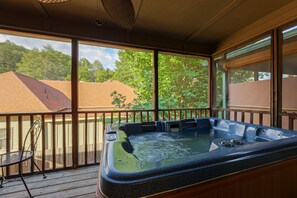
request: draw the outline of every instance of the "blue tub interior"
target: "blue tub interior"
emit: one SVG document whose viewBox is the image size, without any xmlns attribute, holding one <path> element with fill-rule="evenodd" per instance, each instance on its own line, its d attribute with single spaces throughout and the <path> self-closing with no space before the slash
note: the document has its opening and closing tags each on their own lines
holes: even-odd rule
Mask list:
<svg viewBox="0 0 297 198">
<path fill-rule="evenodd" d="M 263 165 L 297 156 L 297 132 L 275 128 L 237 122 L 215 118 L 204 118 L 202 119 L 189 119 L 177 121 L 151 122 L 118 124 L 114 124 L 109 126 L 106 133 L 100 172 L 100 189 L 102 193 L 108 196 L 116 196 L 120 195 L 132 197 L 144 196 L 190 185 L 248 169 L 258 167 Z"/>
</svg>

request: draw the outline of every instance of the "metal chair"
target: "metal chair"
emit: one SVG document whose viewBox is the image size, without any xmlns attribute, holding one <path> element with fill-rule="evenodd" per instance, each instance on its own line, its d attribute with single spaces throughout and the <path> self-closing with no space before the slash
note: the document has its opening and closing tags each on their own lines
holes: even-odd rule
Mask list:
<svg viewBox="0 0 297 198">
<path fill-rule="evenodd" d="M 36 149 L 38 139 L 41 133 L 42 128 L 42 124 L 40 120 L 39 119 L 33 122 L 33 124 L 27 133 L 23 144 L 22 150 L 5 153 L 0 155 L 0 166 L 2 171 L 2 175 L 1 179 L 0 188 L 3 188 L 4 174 L 3 168 L 6 167 L 8 168 L 9 166 L 19 164 L 19 169 L 20 167 L 19 173 L 22 181 L 30 197 L 33 197 L 30 192 L 25 181 L 24 180 L 22 173 L 22 162 L 26 161 L 31 159 L 31 160 L 36 167 L 43 176 L 43 178 L 47 178 L 37 165 L 34 160 L 34 152 Z M 31 136 L 32 138 L 32 134 L 34 138 L 32 140 L 27 137 Z"/>
</svg>

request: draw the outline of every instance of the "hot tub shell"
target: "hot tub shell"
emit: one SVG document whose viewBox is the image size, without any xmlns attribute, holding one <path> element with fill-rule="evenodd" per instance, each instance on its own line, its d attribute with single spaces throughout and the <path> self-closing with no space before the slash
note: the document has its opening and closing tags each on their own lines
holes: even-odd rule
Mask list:
<svg viewBox="0 0 297 198">
<path fill-rule="evenodd" d="M 103 152 L 101 160 L 99 176 L 99 192 L 106 197 L 136 197 L 147 196 L 182 188 L 240 172 L 263 166 L 269 164 L 296 157 L 297 155 L 297 133 L 293 131 L 261 126 L 214 118 L 205 118 L 201 119 L 191 119 L 176 121 L 140 123 L 116 124 L 109 126 L 106 132 Z M 178 159 L 152 163 L 148 167 L 142 168 L 138 164 L 143 163 L 132 155 L 133 149 L 127 138 L 130 135 L 148 132 L 154 132 L 171 131 L 174 133 L 178 132 L 176 128 L 180 131 L 190 128 L 197 128 L 197 130 L 205 128 L 209 128 L 222 131 L 232 135 L 232 137 L 258 138 L 266 141 L 233 147 L 226 149 L 220 149 L 218 144 L 214 140 L 214 149 L 209 152 L 199 154 Z M 121 156 L 127 155 L 127 162 L 115 160 L 115 154 L 120 152 Z M 128 163 L 125 170 L 117 168 L 117 163 Z M 171 126 L 174 130 L 170 130 Z"/>
</svg>

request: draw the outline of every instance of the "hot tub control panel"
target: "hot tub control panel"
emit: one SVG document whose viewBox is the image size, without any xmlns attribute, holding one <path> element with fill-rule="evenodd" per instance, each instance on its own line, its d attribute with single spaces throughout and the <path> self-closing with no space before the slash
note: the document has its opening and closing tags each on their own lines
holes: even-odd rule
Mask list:
<svg viewBox="0 0 297 198">
<path fill-rule="evenodd" d="M 114 141 L 118 139 L 117 138 L 116 131 L 111 131 L 107 133 L 106 134 L 105 138 L 106 136 L 106 140 L 110 141 Z"/>
</svg>

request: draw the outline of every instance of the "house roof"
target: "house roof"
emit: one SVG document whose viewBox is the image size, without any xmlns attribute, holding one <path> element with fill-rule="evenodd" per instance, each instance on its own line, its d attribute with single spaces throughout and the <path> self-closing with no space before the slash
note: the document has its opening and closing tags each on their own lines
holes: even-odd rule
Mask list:
<svg viewBox="0 0 297 198">
<path fill-rule="evenodd" d="M 99 109 L 103 110 L 108 109 L 112 109 L 116 106 L 112 104 L 113 98 L 109 95 L 114 91 L 120 93 L 126 96 L 126 103 L 132 102 L 133 99 L 137 97 L 132 88 L 118 81 L 112 80 L 111 82 L 110 80 L 102 83 L 92 82 L 79 82 L 79 88 L 78 86 L 79 94 L 79 109 Z M 67 81 L 62 81 L 42 80 L 42 82 L 62 92 L 69 98 L 71 98 L 71 82 Z"/>
<path fill-rule="evenodd" d="M 0 109 L 0 113 L 31 112 L 48 112 L 63 111 L 71 108 L 71 82 L 67 81 L 38 80 L 15 72 L 8 72 L 0 74 L 0 98 L 1 96 Z M 110 95 L 114 90 L 127 96 L 127 103 L 132 101 L 136 96 L 132 88 L 117 81 L 107 81 L 103 83 L 99 83 L 79 82 L 79 104 L 82 109 L 111 109 L 115 106 L 112 103 L 112 98 Z"/>
</svg>

